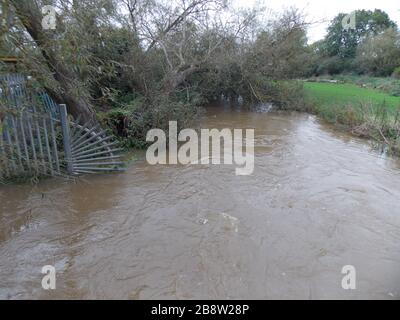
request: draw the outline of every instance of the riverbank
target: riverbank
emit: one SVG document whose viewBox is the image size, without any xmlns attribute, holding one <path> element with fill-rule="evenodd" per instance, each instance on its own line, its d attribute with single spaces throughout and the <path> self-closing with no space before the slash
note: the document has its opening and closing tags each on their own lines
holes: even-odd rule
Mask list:
<svg viewBox="0 0 400 320">
<path fill-rule="evenodd" d="M 400 156 L 400 98 L 376 89 L 371 89 L 348 83 L 310 82 L 304 82 L 305 105 L 307 110 L 317 115 L 327 122 L 340 126 L 358 136 L 372 139 L 377 142 L 386 146 L 389 152 Z"/>
</svg>

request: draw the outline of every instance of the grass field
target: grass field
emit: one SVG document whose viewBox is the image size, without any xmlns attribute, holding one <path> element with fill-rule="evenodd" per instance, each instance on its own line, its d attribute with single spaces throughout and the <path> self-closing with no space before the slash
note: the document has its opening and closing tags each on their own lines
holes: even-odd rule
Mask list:
<svg viewBox="0 0 400 320">
<path fill-rule="evenodd" d="M 370 138 L 388 145 L 390 150 L 400 155 L 400 97 L 391 95 L 380 90 L 360 87 L 354 84 L 344 83 L 304 82 L 305 97 L 309 110 L 331 123 L 343 125 L 350 129 L 353 133 Z"/>
<path fill-rule="evenodd" d="M 334 106 L 352 104 L 364 103 L 377 106 L 384 104 L 393 111 L 393 109 L 400 107 L 400 98 L 374 89 L 363 88 L 353 84 L 339 84 L 331 83 L 305 82 L 304 87 L 307 95 L 313 99 L 317 105 Z"/>
<path fill-rule="evenodd" d="M 365 75 L 343 74 L 338 75 L 327 75 L 311 78 L 315 81 L 326 80 L 336 80 L 343 83 L 353 84 L 371 89 L 375 89 L 393 96 L 397 96 L 400 97 L 400 80 L 392 77 L 373 77 Z"/>
</svg>

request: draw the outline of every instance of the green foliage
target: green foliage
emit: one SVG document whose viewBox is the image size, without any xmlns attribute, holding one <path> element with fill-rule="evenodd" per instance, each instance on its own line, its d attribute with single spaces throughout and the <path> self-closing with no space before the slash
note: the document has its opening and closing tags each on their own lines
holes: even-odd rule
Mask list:
<svg viewBox="0 0 400 320">
<path fill-rule="evenodd" d="M 390 76 L 395 67 L 399 65 L 400 54 L 399 39 L 399 35 L 396 24 L 389 17 L 386 13 L 378 9 L 373 11 L 367 10 L 359 10 L 355 11 L 356 22 L 355 29 L 351 28 L 347 29 L 343 28 L 342 21 L 347 15 L 343 13 L 337 15 L 331 22 L 328 28 L 328 33 L 324 39 L 310 46 L 313 53 L 309 56 L 313 58 L 313 74 L 318 75 L 328 74 L 333 75 L 343 73 L 356 72 L 360 74 L 369 74 L 377 76 Z"/>
<path fill-rule="evenodd" d="M 357 56 L 356 61 L 359 66 L 359 71 L 377 76 L 390 76 L 394 70 L 400 63 L 400 35 L 396 29 L 390 28 L 378 35 L 368 37 L 357 47 Z"/>
<path fill-rule="evenodd" d="M 400 79 L 400 66 L 396 68 L 395 68 L 392 75 L 395 79 Z M 400 84 L 399 87 L 400 89 Z"/>
<path fill-rule="evenodd" d="M 395 29 L 396 25 L 386 13 L 376 8 L 374 11 L 366 10 L 358 10 L 355 12 L 356 18 L 356 28 L 354 29 L 345 30 L 342 25 L 342 21 L 346 14 L 342 13 L 335 17 L 328 28 L 328 33 L 325 42 L 326 49 L 329 56 L 338 56 L 342 58 L 355 58 L 357 47 L 361 40 L 367 36 L 375 35 L 391 27 Z"/>
<path fill-rule="evenodd" d="M 149 144 L 146 141 L 146 135 L 149 129 L 158 128 L 164 130 L 168 130 L 168 121 L 177 121 L 180 128 L 183 128 L 196 118 L 199 112 L 198 105 L 193 101 L 186 102 L 179 99 L 176 95 L 175 97 L 157 97 L 153 100 L 147 100 L 142 97 L 134 100 L 120 108 L 115 108 L 105 112 L 99 113 L 100 122 L 107 126 L 115 135 L 119 137 L 122 145 L 127 148 L 143 148 Z"/>
<path fill-rule="evenodd" d="M 274 103 L 279 109 L 286 110 L 291 110 L 306 111 L 306 106 L 304 102 L 304 94 L 303 85 L 302 81 L 286 80 L 273 81 L 265 79 L 263 81 L 258 83 L 254 88 L 257 92 L 257 96 L 259 96 L 261 101 L 268 101 Z"/>
<path fill-rule="evenodd" d="M 330 57 L 322 58 L 319 63 L 315 71 L 315 74 L 319 75 L 324 74 L 328 74 L 332 75 L 339 74 L 349 69 L 350 63 L 352 62 L 347 59 L 340 58 L 339 56 L 332 56 L 334 57 Z"/>
</svg>

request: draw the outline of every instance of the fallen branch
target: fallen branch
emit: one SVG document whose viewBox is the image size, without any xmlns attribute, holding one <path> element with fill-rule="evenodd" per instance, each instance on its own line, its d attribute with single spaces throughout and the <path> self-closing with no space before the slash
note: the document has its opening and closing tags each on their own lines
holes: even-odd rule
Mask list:
<svg viewBox="0 0 400 320">
<path fill-rule="evenodd" d="M 378 127 L 378 130 L 380 134 L 384 140 L 386 144 L 390 146 L 391 144 L 390 143 L 384 135 L 381 129 L 381 128 Z"/>
</svg>

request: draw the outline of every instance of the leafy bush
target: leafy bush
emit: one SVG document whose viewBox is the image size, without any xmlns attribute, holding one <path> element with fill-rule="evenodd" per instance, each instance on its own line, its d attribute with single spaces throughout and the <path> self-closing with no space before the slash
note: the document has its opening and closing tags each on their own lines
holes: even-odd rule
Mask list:
<svg viewBox="0 0 400 320">
<path fill-rule="evenodd" d="M 274 89 L 271 93 L 272 95 L 272 102 L 278 105 L 278 107 L 285 110 L 289 110 L 306 111 L 306 105 L 304 102 L 304 92 L 303 83 L 299 81 L 280 81 L 275 84 Z"/>
<path fill-rule="evenodd" d="M 396 68 L 395 69 L 393 72 L 392 76 L 397 79 L 400 79 L 400 66 Z"/>
<path fill-rule="evenodd" d="M 120 108 L 111 109 L 110 111 L 99 114 L 100 121 L 110 129 L 112 133 L 119 137 L 123 146 L 130 148 L 143 148 L 147 146 L 146 137 L 148 130 L 155 128 L 164 130 L 168 130 L 168 121 L 177 121 L 179 129 L 186 126 L 199 114 L 199 109 L 196 103 L 192 101 L 184 102 L 176 97 L 159 97 L 151 101 L 141 98 L 135 99 L 128 104 Z"/>
<path fill-rule="evenodd" d="M 376 76 L 390 76 L 395 68 L 400 62 L 400 49 L 398 46 L 398 42 L 400 38 L 400 35 L 397 30 L 393 28 L 390 28 L 382 33 L 374 36 L 369 36 L 361 42 L 357 49 L 357 56 L 356 60 L 360 67 L 360 71 L 364 73 Z"/>
<path fill-rule="evenodd" d="M 338 56 L 332 56 L 334 57 L 329 57 L 322 60 L 319 65 L 316 71 L 316 73 L 320 75 L 323 74 L 328 74 L 332 75 L 341 73 L 345 71 L 346 70 L 350 70 L 349 66 L 351 63 L 351 61 L 343 59 Z"/>
</svg>

